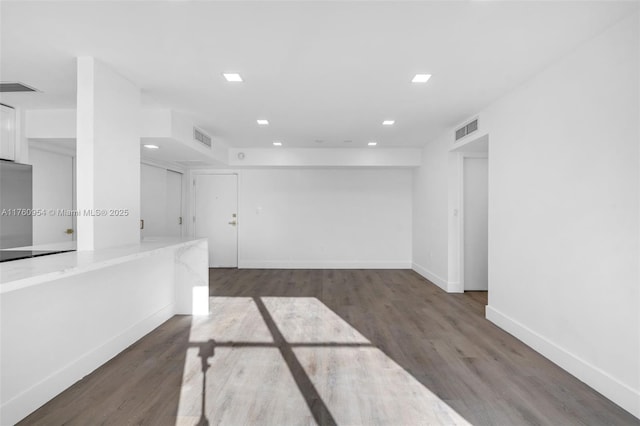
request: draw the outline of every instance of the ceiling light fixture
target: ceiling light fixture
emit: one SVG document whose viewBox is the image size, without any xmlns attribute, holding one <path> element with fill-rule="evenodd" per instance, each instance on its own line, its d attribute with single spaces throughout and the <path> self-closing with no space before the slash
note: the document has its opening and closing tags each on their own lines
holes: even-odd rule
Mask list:
<svg viewBox="0 0 640 426">
<path fill-rule="evenodd" d="M 377 144 L 377 142 L 375 142 L 371 141 L 373 142 L 368 142 L 368 146 L 376 146 Z"/>
<path fill-rule="evenodd" d="M 258 125 L 268 125 L 269 123 L 269 121 L 265 119 L 258 119 L 257 122 Z"/>
<path fill-rule="evenodd" d="M 389 126 L 394 125 L 395 121 L 393 120 L 385 120 L 381 123 L 385 126 Z"/>
<path fill-rule="evenodd" d="M 148 149 L 159 149 L 159 146 L 151 144 L 144 144 L 143 146 Z"/>
<path fill-rule="evenodd" d="M 278 141 L 274 141 L 273 144 L 275 146 L 282 146 L 282 143 Z"/>
<path fill-rule="evenodd" d="M 235 73 L 223 73 L 224 78 L 229 82 L 243 82 L 243 80 L 240 75 L 241 74 Z"/>
<path fill-rule="evenodd" d="M 426 83 L 431 77 L 431 75 L 429 74 L 417 74 L 413 77 L 412 82 L 413 83 Z"/>
</svg>

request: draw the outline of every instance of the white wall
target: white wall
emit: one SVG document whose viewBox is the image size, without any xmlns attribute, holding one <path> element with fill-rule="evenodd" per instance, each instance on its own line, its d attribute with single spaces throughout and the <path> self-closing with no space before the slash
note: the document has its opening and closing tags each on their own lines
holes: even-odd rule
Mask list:
<svg viewBox="0 0 640 426">
<path fill-rule="evenodd" d="M 639 115 L 639 68 L 638 17 L 633 17 L 612 28 L 487 110 L 481 116 L 490 133 L 490 160 L 489 179 L 490 197 L 489 242 L 490 318 L 503 326 L 636 415 L 640 417 L 640 303 L 638 263 L 639 187 L 638 181 Z"/>
<path fill-rule="evenodd" d="M 239 267 L 296 268 L 409 268 L 411 263 L 411 198 L 412 178 L 410 169 L 259 169 L 261 170 L 239 170 L 239 208 L 238 217 Z"/>
<path fill-rule="evenodd" d="M 51 109 L 47 110 L 29 110 L 25 111 L 26 127 L 26 136 L 30 139 L 75 139 L 77 132 L 76 128 L 77 124 L 76 110 L 72 109 Z"/>
<path fill-rule="evenodd" d="M 489 302 L 487 317 L 635 415 L 640 416 L 640 348 L 639 182 L 640 100 L 639 77 L 639 14 L 623 21 L 576 50 L 479 114 L 482 131 L 489 133 Z M 414 262 L 440 274 L 445 262 L 428 264 L 428 250 L 436 250 L 442 255 L 448 251 L 450 269 L 444 278 L 450 282 L 456 280 L 452 275 L 451 226 L 448 245 L 436 230 L 452 221 L 456 200 L 448 199 L 436 183 L 451 186 L 455 167 L 446 151 L 454 144 L 450 133 L 426 145 L 423 166 L 415 172 L 414 215 Z M 444 214 L 444 204 L 449 204 L 449 215 Z M 449 164 L 449 173 L 443 171 L 445 162 Z"/>
<path fill-rule="evenodd" d="M 448 210 L 448 154 L 447 138 L 443 137 L 426 145 L 423 151 L 421 167 L 414 169 L 413 174 L 413 225 L 413 268 L 434 283 L 446 290 L 448 289 L 448 234 L 447 230 Z"/>
</svg>

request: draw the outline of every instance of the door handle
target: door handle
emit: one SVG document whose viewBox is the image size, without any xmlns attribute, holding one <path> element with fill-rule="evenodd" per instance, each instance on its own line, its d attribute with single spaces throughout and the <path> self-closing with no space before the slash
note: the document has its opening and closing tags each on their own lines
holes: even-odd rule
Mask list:
<svg viewBox="0 0 640 426">
<path fill-rule="evenodd" d="M 70 228 L 68 229 L 66 229 L 65 232 L 66 234 L 70 235 L 74 233 L 74 230 Z"/>
<path fill-rule="evenodd" d="M 236 226 L 237 224 L 238 223 L 234 220 L 234 221 L 229 222 L 227 223 L 233 226 Z"/>
</svg>

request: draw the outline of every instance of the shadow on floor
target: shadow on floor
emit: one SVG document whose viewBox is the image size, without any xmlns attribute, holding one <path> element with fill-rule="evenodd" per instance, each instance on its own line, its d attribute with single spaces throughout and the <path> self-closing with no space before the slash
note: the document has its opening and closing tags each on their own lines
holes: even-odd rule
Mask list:
<svg viewBox="0 0 640 426">
<path fill-rule="evenodd" d="M 484 318 L 486 293 L 448 294 L 410 270 L 211 270 L 210 275 L 210 295 L 216 297 L 250 297 L 257 301 L 267 297 L 315 297 L 355 329 L 423 385 L 473 425 L 497 424 L 525 425 L 532 424 L 639 425 L 640 421 Z M 307 380 L 303 369 L 288 362 L 300 389 L 307 400 L 315 395 L 298 382 Z"/>
</svg>

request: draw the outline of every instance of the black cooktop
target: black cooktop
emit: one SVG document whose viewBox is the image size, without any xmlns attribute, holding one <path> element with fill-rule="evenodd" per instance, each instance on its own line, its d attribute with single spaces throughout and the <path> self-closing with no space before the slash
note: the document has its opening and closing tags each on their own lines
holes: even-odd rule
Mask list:
<svg viewBox="0 0 640 426">
<path fill-rule="evenodd" d="M 0 250 L 0 262 L 4 262 L 8 261 L 24 259 L 43 256 L 55 254 L 76 251 L 74 250 L 57 250 L 53 251 L 49 250 Z"/>
</svg>

